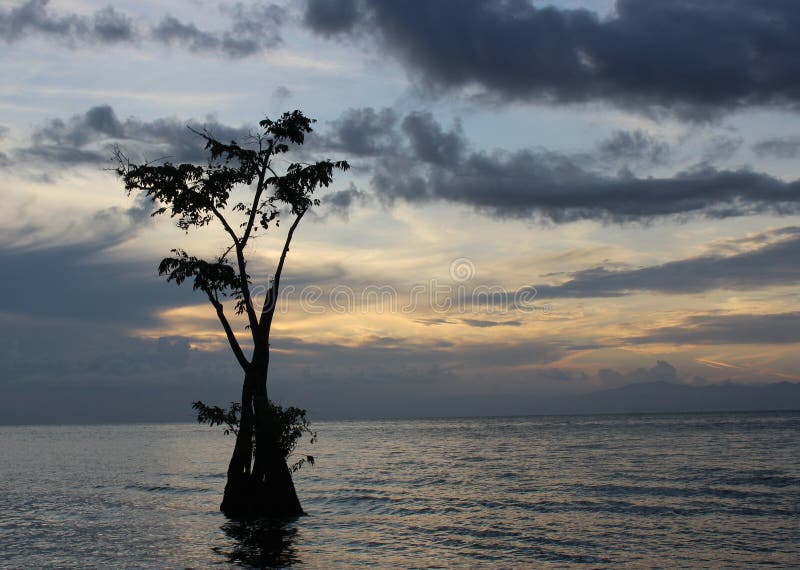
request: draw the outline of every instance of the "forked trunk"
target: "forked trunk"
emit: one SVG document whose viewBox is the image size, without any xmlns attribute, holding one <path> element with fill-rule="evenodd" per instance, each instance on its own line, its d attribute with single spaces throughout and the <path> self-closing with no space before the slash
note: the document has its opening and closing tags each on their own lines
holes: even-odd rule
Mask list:
<svg viewBox="0 0 800 570">
<path fill-rule="evenodd" d="M 261 371 L 248 373 L 245 377 L 242 394 L 242 406 L 240 426 L 232 456 L 229 465 L 223 500 L 220 508 L 226 515 L 237 518 L 298 516 L 304 514 L 293 483 L 292 477 L 279 443 L 280 435 L 268 401 L 266 387 L 266 366 L 260 366 Z"/>
</svg>

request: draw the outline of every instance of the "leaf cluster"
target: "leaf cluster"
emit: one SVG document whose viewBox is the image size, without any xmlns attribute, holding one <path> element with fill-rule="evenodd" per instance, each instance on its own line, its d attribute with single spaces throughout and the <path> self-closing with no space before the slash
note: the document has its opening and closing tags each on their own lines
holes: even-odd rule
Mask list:
<svg viewBox="0 0 800 570">
<path fill-rule="evenodd" d="M 236 313 L 241 314 L 245 309 L 241 288 L 241 279 L 235 268 L 222 256 L 212 263 L 190 255 L 181 249 L 174 249 L 170 251 L 176 256 L 164 258 L 159 264 L 158 271 L 160 276 L 165 276 L 168 282 L 174 282 L 179 285 L 188 279 L 192 280 L 194 290 L 200 290 L 206 293 L 210 300 L 216 304 L 220 302 L 220 297 L 230 296 L 236 300 Z"/>
<path fill-rule="evenodd" d="M 268 417 L 264 419 L 268 431 L 276 441 L 283 458 L 288 459 L 293 453 L 300 439 L 306 434 L 309 438 L 309 444 L 315 444 L 317 436 L 316 432 L 311 429 L 306 410 L 291 406 L 285 408 L 270 401 L 267 406 Z M 241 420 L 241 404 L 233 401 L 227 410 L 217 406 L 209 406 L 200 401 L 192 403 L 192 408 L 196 410 L 198 423 L 208 424 L 213 427 L 222 425 L 224 434 L 238 434 Z M 296 472 L 306 463 L 314 466 L 315 458 L 311 455 L 304 455 L 291 465 L 291 469 Z"/>
<path fill-rule="evenodd" d="M 294 451 L 298 441 L 304 435 L 309 435 L 309 443 L 315 443 L 317 435 L 310 427 L 310 423 L 307 417 L 306 410 L 291 406 L 285 408 L 270 401 L 268 405 L 269 414 L 267 419 L 269 431 L 276 437 L 279 448 L 284 457 L 289 457 Z M 309 463 L 313 464 L 313 457 Z"/>
<path fill-rule="evenodd" d="M 206 141 L 205 148 L 209 154 L 208 164 L 204 166 L 187 163 L 176 165 L 168 161 L 162 164 L 146 163 L 133 165 L 118 148 L 115 153 L 117 164 L 116 173 L 123 180 L 127 193 L 141 192 L 158 206 L 152 215 L 169 214 L 181 230 L 205 226 L 227 209 L 232 190 L 238 186 L 250 186 L 256 183 L 255 191 L 259 199 L 252 205 L 237 203 L 233 209 L 259 219 L 261 228 L 267 229 L 270 221 L 276 220 L 280 206 L 288 206 L 296 214 L 317 203 L 310 197 L 316 189 L 330 185 L 334 168 L 345 171 L 350 167 L 346 161 L 323 160 L 311 164 L 291 163 L 282 175 L 273 168 L 273 159 L 304 143 L 306 135 L 313 131 L 311 125 L 316 121 L 305 116 L 300 110 L 285 113 L 277 120 L 265 119 L 259 122 L 262 132 L 250 136 L 250 140 L 243 145 L 234 140 L 226 143 L 217 139 L 208 131 L 191 130 Z M 273 186 L 274 192 L 269 195 L 262 195 L 267 186 Z"/>
<path fill-rule="evenodd" d="M 232 402 L 229 409 L 226 410 L 218 406 L 209 406 L 200 401 L 194 401 L 191 408 L 197 411 L 197 422 L 203 424 L 207 424 L 213 427 L 219 425 L 224 426 L 223 431 L 225 435 L 232 433 L 237 436 L 239 430 L 241 409 L 241 404 L 237 402 Z"/>
<path fill-rule="evenodd" d="M 164 258 L 159 265 L 158 269 L 159 275 L 166 276 L 168 282 L 174 281 L 178 285 L 188 279 L 193 279 L 193 290 L 201 290 L 207 293 L 219 293 L 236 285 L 238 278 L 236 271 L 231 265 L 227 264 L 225 258 L 220 258 L 215 262 L 210 262 L 191 256 L 181 249 L 174 249 L 170 251 L 177 257 Z"/>
</svg>

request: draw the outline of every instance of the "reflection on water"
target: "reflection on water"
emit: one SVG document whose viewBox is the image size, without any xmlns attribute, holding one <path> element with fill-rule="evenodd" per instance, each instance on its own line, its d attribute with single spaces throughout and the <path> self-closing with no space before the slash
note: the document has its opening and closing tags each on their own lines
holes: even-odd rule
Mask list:
<svg viewBox="0 0 800 570">
<path fill-rule="evenodd" d="M 403 421 L 318 422 L 317 465 L 300 471 L 295 482 L 307 515 L 295 521 L 236 523 L 218 512 L 232 440 L 193 424 L 159 425 L 0 427 L 0 568 L 259 568 L 263 567 L 366 568 L 446 567 L 450 568 L 679 567 L 747 568 L 768 564 L 775 568 L 796 568 L 800 555 L 800 413 L 765 413 L 454 419 Z"/>
<path fill-rule="evenodd" d="M 212 548 L 215 552 L 226 557 L 227 561 L 249 567 L 262 568 L 278 568 L 296 565 L 301 562 L 294 544 L 298 532 L 296 527 L 297 519 L 287 520 L 260 519 L 249 521 L 229 521 L 221 527 L 227 537 L 233 540 L 233 544 L 226 548 Z"/>
</svg>

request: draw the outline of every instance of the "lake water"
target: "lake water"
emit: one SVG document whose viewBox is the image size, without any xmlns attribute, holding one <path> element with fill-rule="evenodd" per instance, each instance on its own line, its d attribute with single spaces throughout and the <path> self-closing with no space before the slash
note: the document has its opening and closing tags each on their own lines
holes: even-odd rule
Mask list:
<svg viewBox="0 0 800 570">
<path fill-rule="evenodd" d="M 800 566 L 800 413 L 766 413 L 450 419 L 402 421 L 317 422 L 316 466 L 303 468 L 295 479 L 307 516 L 285 524 L 244 525 L 231 522 L 218 512 L 227 459 L 233 440 L 210 428 L 195 425 L 31 426 L 0 427 L 0 568 L 203 568 L 304 566 L 308 568 L 371 567 L 471 568 L 588 567 L 750 567 L 762 564 L 788 568 Z"/>
</svg>

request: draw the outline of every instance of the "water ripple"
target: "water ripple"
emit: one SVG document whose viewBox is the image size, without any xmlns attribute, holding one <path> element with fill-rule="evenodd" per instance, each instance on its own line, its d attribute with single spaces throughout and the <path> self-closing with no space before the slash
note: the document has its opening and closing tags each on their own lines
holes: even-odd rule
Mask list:
<svg viewBox="0 0 800 570">
<path fill-rule="evenodd" d="M 309 516 L 293 521 L 228 522 L 218 511 L 231 439 L 194 425 L 16 427 L 0 428 L 0 566 L 12 568 L 63 567 L 109 568 L 374 567 L 388 568 L 663 567 L 796 567 L 800 537 L 800 413 L 765 414 L 653 415 L 538 418 L 508 418 L 318 423 L 317 467 L 302 469 L 295 482 Z"/>
</svg>

